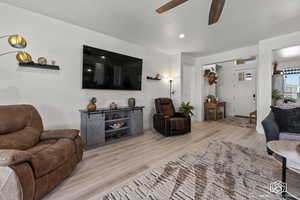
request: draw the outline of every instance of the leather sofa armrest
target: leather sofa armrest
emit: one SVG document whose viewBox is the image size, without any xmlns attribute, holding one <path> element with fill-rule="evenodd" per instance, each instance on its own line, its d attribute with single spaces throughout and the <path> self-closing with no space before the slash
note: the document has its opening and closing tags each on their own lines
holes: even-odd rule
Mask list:
<svg viewBox="0 0 300 200">
<path fill-rule="evenodd" d="M 8 166 L 18 164 L 26 161 L 30 161 L 32 157 L 32 154 L 28 152 L 24 151 L 9 149 L 4 149 L 0 150 L 0 166 L 5 167 L 3 166 Z"/>
<path fill-rule="evenodd" d="M 56 139 L 60 139 L 64 138 L 74 140 L 79 134 L 79 130 L 73 129 L 65 129 L 63 130 L 48 130 L 43 132 L 40 137 L 40 140 L 47 140 Z"/>
</svg>

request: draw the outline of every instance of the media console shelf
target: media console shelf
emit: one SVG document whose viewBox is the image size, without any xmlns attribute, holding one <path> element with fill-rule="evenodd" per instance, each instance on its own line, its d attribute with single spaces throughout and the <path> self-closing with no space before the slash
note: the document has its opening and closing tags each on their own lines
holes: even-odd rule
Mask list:
<svg viewBox="0 0 300 200">
<path fill-rule="evenodd" d="M 90 112 L 86 110 L 80 110 L 81 116 L 81 135 L 85 148 L 89 149 L 104 145 L 132 137 L 135 137 L 143 134 L 143 107 L 121 107 L 117 109 L 112 109 L 106 108 L 98 109 L 94 112 Z M 121 124 L 120 128 L 111 128 L 115 124 Z"/>
</svg>

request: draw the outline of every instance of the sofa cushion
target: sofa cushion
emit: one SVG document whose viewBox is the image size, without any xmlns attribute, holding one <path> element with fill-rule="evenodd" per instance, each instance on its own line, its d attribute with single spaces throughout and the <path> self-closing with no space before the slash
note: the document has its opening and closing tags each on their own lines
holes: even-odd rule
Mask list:
<svg viewBox="0 0 300 200">
<path fill-rule="evenodd" d="M 37 144 L 37 145 L 27 150 L 29 152 L 33 154 L 32 156 L 31 163 L 33 167 L 34 171 L 35 177 L 38 178 L 56 169 L 62 165 L 67 161 L 70 156 L 75 153 L 75 145 L 73 141 L 69 139 L 60 139 L 58 140 L 46 140 Z"/>
<path fill-rule="evenodd" d="M 279 127 L 280 131 L 281 132 L 296 133 L 300 133 L 300 107 L 291 109 L 283 109 L 276 107 L 271 107 L 272 111 L 274 114 L 275 120 Z"/>
<path fill-rule="evenodd" d="M 279 135 L 279 139 L 282 140 L 289 140 L 296 141 L 300 141 L 300 133 L 295 133 L 281 132 Z"/>
</svg>

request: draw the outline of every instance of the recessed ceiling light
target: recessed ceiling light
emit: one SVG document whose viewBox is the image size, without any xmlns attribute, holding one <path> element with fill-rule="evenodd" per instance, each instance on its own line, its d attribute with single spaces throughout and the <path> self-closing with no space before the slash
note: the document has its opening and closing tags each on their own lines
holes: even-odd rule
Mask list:
<svg viewBox="0 0 300 200">
<path fill-rule="evenodd" d="M 106 59 L 106 56 L 101 56 L 102 59 Z"/>
<path fill-rule="evenodd" d="M 180 34 L 179 37 L 181 39 L 185 38 L 185 34 Z"/>
</svg>

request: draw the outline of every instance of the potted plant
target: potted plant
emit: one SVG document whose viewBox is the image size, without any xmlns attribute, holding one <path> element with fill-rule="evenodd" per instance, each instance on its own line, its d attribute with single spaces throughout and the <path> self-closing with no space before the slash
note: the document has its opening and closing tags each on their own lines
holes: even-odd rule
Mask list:
<svg viewBox="0 0 300 200">
<path fill-rule="evenodd" d="M 272 100 L 273 102 L 272 103 L 275 107 L 277 105 L 277 101 L 284 99 L 283 98 L 283 97 L 277 89 L 273 89 L 272 92 Z"/>
<path fill-rule="evenodd" d="M 185 103 L 183 102 L 182 102 L 180 107 L 179 110 L 181 112 L 185 114 L 185 115 L 189 115 L 190 116 L 195 114 L 192 112 L 194 109 L 194 107 L 190 105 L 190 102 Z"/>
<path fill-rule="evenodd" d="M 284 103 L 288 104 L 289 103 L 295 103 L 298 101 L 296 99 L 289 97 L 285 97 L 284 99 Z"/>
<path fill-rule="evenodd" d="M 96 97 L 92 97 L 90 100 L 90 102 L 87 106 L 87 110 L 90 111 L 95 111 L 97 108 L 96 104 L 97 100 Z"/>
</svg>

